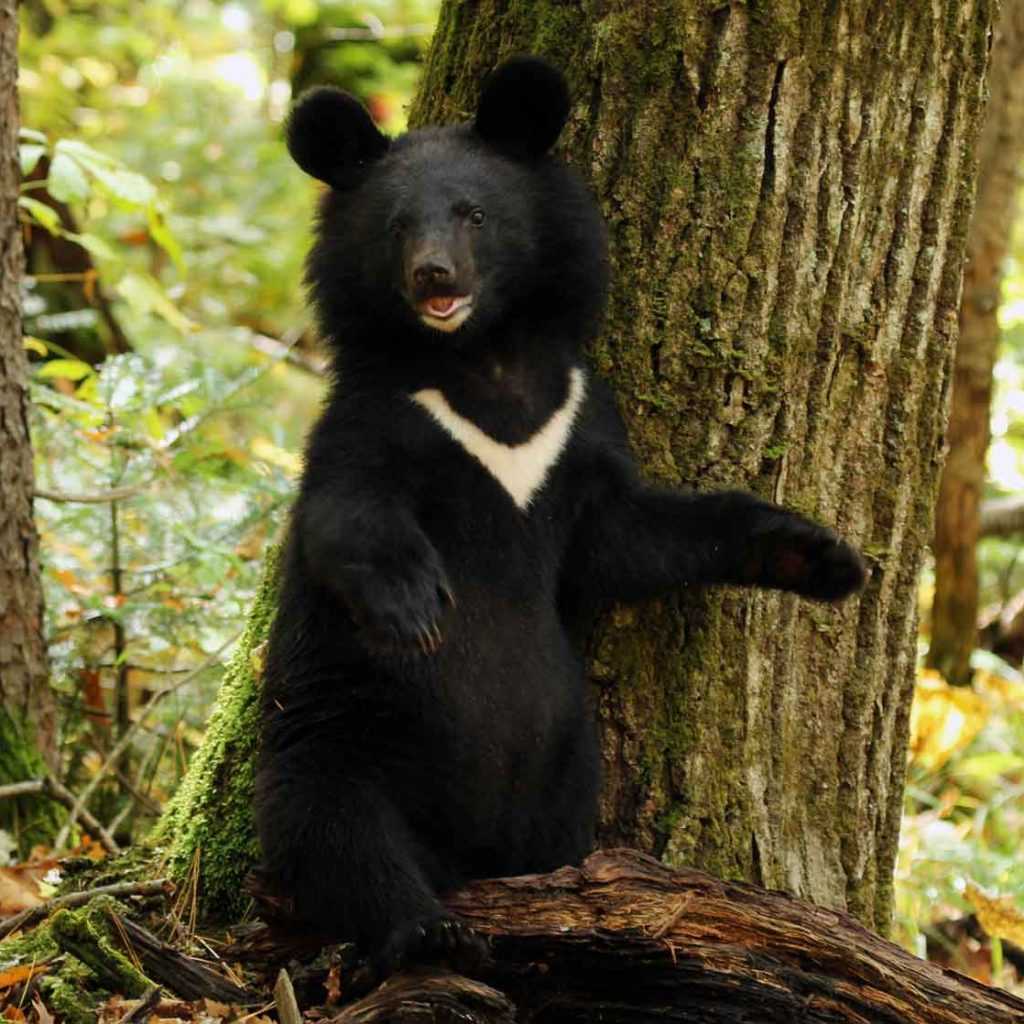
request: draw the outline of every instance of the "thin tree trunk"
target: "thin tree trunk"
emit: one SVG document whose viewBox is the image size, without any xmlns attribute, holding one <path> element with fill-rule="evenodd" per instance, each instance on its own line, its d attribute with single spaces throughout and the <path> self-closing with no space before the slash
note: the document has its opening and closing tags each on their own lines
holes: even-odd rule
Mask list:
<svg viewBox="0 0 1024 1024">
<path fill-rule="evenodd" d="M 545 53 L 567 71 L 577 97 L 564 148 L 592 183 L 609 222 L 614 281 L 608 326 L 592 351 L 598 366 L 615 383 L 636 449 L 651 476 L 704 489 L 739 484 L 832 524 L 873 558 L 873 575 L 866 594 L 840 608 L 822 608 L 785 596 L 725 590 L 694 594 L 611 615 L 594 642 L 592 672 L 604 734 L 605 786 L 601 838 L 605 844 L 627 844 L 730 878 L 744 878 L 849 911 L 880 930 L 888 926 L 916 645 L 915 583 L 931 529 L 974 170 L 971 155 L 979 121 L 993 4 L 982 0 L 697 5 L 693 0 L 567 4 L 546 0 L 445 1 L 412 122 L 465 119 L 485 71 L 511 52 Z"/>
<path fill-rule="evenodd" d="M 24 261 L 16 206 L 19 189 L 17 75 L 17 17 L 15 0 L 0 0 L 0 748 L 0 782 L 10 781 L 3 776 L 17 774 L 23 761 L 32 759 L 33 747 L 52 765 L 55 754 L 55 722 L 53 698 L 48 686 L 47 660 L 42 629 L 43 602 L 38 557 L 38 539 L 33 519 L 32 502 L 34 475 L 28 423 L 27 362 L 22 342 L 19 284 Z"/>
<path fill-rule="evenodd" d="M 546 54 L 568 72 L 577 99 L 564 140 L 567 155 L 589 177 L 609 222 L 615 282 L 607 329 L 592 350 L 596 365 L 615 382 L 636 449 L 651 475 L 702 489 L 739 484 L 834 524 L 873 559 L 873 576 L 865 595 L 837 609 L 739 589 L 699 592 L 610 615 L 594 640 L 591 670 L 604 742 L 603 844 L 626 844 L 730 878 L 744 878 L 849 911 L 876 929 L 888 925 L 915 655 L 917 574 L 931 529 L 974 170 L 971 156 L 981 113 L 992 0 L 857 0 L 825 5 L 699 5 L 693 0 L 567 4 L 553 0 L 446 0 L 412 119 L 415 124 L 468 119 L 483 74 L 513 51 Z M 228 676 L 211 732 L 159 832 L 178 878 L 195 871 L 206 907 L 235 913 L 244 903 L 240 881 L 252 860 L 250 805 L 259 652 L 274 599 L 269 581 Z"/>
<path fill-rule="evenodd" d="M 928 663 L 954 684 L 967 685 L 971 679 L 970 656 L 976 645 L 979 595 L 976 547 L 982 529 L 981 504 L 986 468 L 993 372 L 1000 336 L 998 317 L 1003 271 L 1015 216 L 1020 163 L 1024 155 L 1024 1 L 1005 0 L 992 47 L 989 103 L 978 147 L 979 169 L 976 202 L 970 225 L 948 431 L 949 454 L 943 472 L 937 507 L 933 547 L 936 577 Z"/>
</svg>

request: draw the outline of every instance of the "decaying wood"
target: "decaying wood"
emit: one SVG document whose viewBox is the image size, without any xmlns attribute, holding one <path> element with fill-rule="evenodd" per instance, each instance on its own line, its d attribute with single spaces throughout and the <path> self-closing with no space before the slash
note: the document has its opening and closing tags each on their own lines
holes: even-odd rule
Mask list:
<svg viewBox="0 0 1024 1024">
<path fill-rule="evenodd" d="M 0 939 L 21 929 L 30 927 L 41 921 L 58 909 L 79 907 L 83 906 L 98 896 L 109 896 L 117 898 L 128 896 L 150 896 L 173 893 L 173 886 L 167 878 L 117 883 L 68 894 L 52 899 L 0 921 Z"/>
<path fill-rule="evenodd" d="M 449 899 L 450 907 L 491 940 L 494 962 L 479 975 L 483 985 L 441 972 L 400 975 L 334 1017 L 332 1024 L 403 1024 L 425 1021 L 457 1021 L 461 1024 L 580 1024 L 600 1021 L 604 1024 L 734 1024 L 739 1020 L 769 1024 L 1024 1024 L 1024 1001 L 917 958 L 865 929 L 845 912 L 810 905 L 786 895 L 745 884 L 725 882 L 693 869 L 673 870 L 640 852 L 616 850 L 595 853 L 579 868 L 565 868 L 550 874 L 476 882 Z"/>
<path fill-rule="evenodd" d="M 279 971 L 274 988 L 274 998 L 279 1020 L 283 1024 L 302 1024 L 302 1014 L 298 1006 L 294 990 L 288 972 L 283 969 Z"/>
<path fill-rule="evenodd" d="M 390 979 L 369 995 L 348 1007 L 331 1020 L 328 1024 L 382 1024 L 389 1021 L 400 1024 L 513 1024 L 517 1021 L 514 1005 L 503 994 L 483 983 L 458 975 L 446 973 L 408 973 Z"/>
<path fill-rule="evenodd" d="M 158 986 L 154 985 L 146 992 L 135 1007 L 127 1012 L 117 1024 L 140 1024 L 148 1019 L 156 1005 L 160 1002 L 160 990 Z"/>
<path fill-rule="evenodd" d="M 144 974 L 180 998 L 191 1000 L 207 997 L 226 1003 L 243 1004 L 256 1001 L 257 997 L 226 979 L 219 973 L 163 942 L 146 929 L 129 918 L 116 915 L 115 934 L 138 961 Z"/>
</svg>

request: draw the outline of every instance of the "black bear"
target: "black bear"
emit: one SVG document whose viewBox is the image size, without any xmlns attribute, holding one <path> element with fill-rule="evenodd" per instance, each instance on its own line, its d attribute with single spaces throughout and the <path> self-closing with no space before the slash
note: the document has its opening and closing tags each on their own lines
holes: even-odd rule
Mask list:
<svg viewBox="0 0 1024 1024">
<path fill-rule="evenodd" d="M 285 553 L 279 609 L 267 650 L 256 807 L 266 880 L 288 899 L 293 917 L 317 933 L 355 940 L 388 972 L 408 960 L 476 953 L 478 939 L 445 912 L 438 895 L 468 879 L 549 870 L 581 860 L 593 844 L 600 776 L 594 725 L 586 707 L 581 644 L 591 613 L 615 601 L 636 601 L 688 584 L 728 583 L 780 588 L 829 602 L 853 592 L 865 579 L 860 555 L 826 528 L 744 493 L 688 494 L 646 484 L 638 475 L 609 389 L 588 370 L 582 349 L 600 325 L 606 287 L 605 233 L 597 205 L 576 175 L 549 153 L 569 115 L 569 93 L 560 72 L 538 59 L 509 60 L 487 77 L 473 123 L 385 138 L 356 99 L 337 90 L 319 89 L 299 100 L 287 128 L 288 149 L 302 168 L 327 184 L 306 276 L 335 367 L 329 397 L 311 436 Z"/>
</svg>

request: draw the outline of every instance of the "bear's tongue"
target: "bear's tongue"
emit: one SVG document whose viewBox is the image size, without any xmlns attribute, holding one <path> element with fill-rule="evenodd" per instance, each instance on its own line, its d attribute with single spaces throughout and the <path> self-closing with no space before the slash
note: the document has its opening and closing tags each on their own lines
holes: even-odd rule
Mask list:
<svg viewBox="0 0 1024 1024">
<path fill-rule="evenodd" d="M 451 312 L 457 303 L 457 298 L 450 296 L 436 296 L 426 300 L 425 305 L 428 311 L 435 315 L 444 316 Z"/>
</svg>

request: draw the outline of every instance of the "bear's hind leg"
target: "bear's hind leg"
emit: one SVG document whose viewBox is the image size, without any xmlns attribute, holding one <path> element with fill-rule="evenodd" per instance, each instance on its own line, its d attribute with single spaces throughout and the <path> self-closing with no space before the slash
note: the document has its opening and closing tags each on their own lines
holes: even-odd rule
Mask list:
<svg viewBox="0 0 1024 1024">
<path fill-rule="evenodd" d="M 408 963 L 423 960 L 447 960 L 460 969 L 469 969 L 482 961 L 487 949 L 482 939 L 447 913 L 438 899 L 424 866 L 429 862 L 405 820 L 377 785 L 365 781 L 334 776 L 302 757 L 302 763 L 264 763 L 257 779 L 256 817 L 266 873 L 272 885 L 292 901 L 293 916 L 326 936 L 353 941 L 371 957 L 379 980 Z"/>
</svg>

